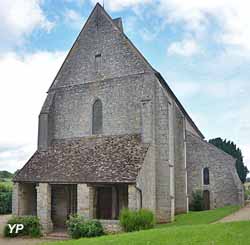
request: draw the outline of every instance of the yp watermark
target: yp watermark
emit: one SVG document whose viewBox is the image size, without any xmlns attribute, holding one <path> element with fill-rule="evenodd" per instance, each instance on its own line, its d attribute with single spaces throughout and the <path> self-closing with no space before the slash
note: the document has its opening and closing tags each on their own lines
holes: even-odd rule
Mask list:
<svg viewBox="0 0 250 245">
<path fill-rule="evenodd" d="M 8 224 L 8 226 L 10 230 L 10 234 L 15 233 L 17 234 L 24 229 L 24 225 L 22 224 L 12 224 L 14 225 Z"/>
</svg>

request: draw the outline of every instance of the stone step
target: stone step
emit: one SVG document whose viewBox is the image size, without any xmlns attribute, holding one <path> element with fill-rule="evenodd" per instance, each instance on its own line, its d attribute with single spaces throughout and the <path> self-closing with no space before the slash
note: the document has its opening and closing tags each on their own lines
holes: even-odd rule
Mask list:
<svg viewBox="0 0 250 245">
<path fill-rule="evenodd" d="M 57 231 L 50 233 L 46 236 L 46 239 L 59 240 L 65 240 L 70 239 L 69 235 L 65 232 L 55 232 Z"/>
</svg>

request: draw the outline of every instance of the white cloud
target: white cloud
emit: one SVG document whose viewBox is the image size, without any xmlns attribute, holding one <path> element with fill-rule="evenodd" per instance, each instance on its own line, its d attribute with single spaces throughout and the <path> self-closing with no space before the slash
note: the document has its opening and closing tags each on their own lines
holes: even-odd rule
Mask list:
<svg viewBox="0 0 250 245">
<path fill-rule="evenodd" d="M 239 102 L 239 97 L 245 101 L 249 98 L 248 92 L 250 89 L 250 83 L 246 81 L 242 80 L 222 81 L 218 82 L 214 81 L 210 82 L 200 80 L 198 81 L 176 81 L 170 83 L 171 87 L 176 94 L 181 98 L 190 98 L 194 96 L 201 95 L 205 96 L 208 98 L 227 100 L 232 100 L 232 102 L 236 102 L 235 98 L 238 98 L 237 102 Z M 243 114 L 247 112 L 242 112 Z"/>
<path fill-rule="evenodd" d="M 250 146 L 249 142 L 250 134 L 250 108 L 249 106 L 250 100 L 248 91 L 250 90 L 250 84 L 248 81 L 240 80 L 236 80 L 232 81 L 210 82 L 200 81 L 173 82 L 170 84 L 178 98 L 182 101 L 187 110 L 191 112 L 190 115 L 194 121 L 208 139 L 218 137 L 226 138 L 233 141 L 242 151 L 244 158 L 244 162 L 250 170 Z"/>
<path fill-rule="evenodd" d="M 250 51 L 250 32 L 249 23 L 250 19 L 249 14 L 250 2 L 243 0 L 205 0 L 201 1 L 193 0 L 186 1 L 180 0 L 160 0 L 158 11 L 163 17 L 167 18 L 169 23 L 179 23 L 183 25 L 186 31 L 198 34 L 203 31 L 207 31 L 210 24 L 213 28 L 218 27 L 216 34 L 216 38 L 218 42 L 221 42 L 227 45 L 234 45 L 241 49 Z"/>
<path fill-rule="evenodd" d="M 250 18 L 249 14 L 250 2 L 245 0 L 201 0 L 203 1 L 193 0 L 186 1 L 180 0 L 159 0 L 155 1 L 151 0 L 105 0 L 105 8 L 112 11 L 119 11 L 130 7 L 140 14 L 142 8 L 150 5 L 151 12 L 155 13 L 155 18 L 161 17 L 168 22 L 169 25 L 178 24 L 185 30 L 186 34 L 191 33 L 199 37 L 209 32 L 210 40 L 215 38 L 216 41 L 225 45 L 234 46 L 240 49 L 250 52 L 250 30 L 249 26 Z M 98 2 L 97 0 L 91 0 L 92 4 Z"/>
<path fill-rule="evenodd" d="M 168 52 L 170 55 L 173 54 L 184 56 L 191 56 L 200 53 L 201 50 L 197 43 L 196 44 L 195 40 L 190 39 L 186 39 L 178 42 L 171 43 L 169 47 L 168 48 Z"/>
<path fill-rule="evenodd" d="M 122 10 L 126 8 L 130 8 L 137 7 L 141 5 L 153 3 L 153 0 L 118 0 L 104 0 L 105 8 L 111 11 L 118 11 Z M 95 4 L 98 2 L 101 4 L 104 2 L 96 0 L 91 0 L 92 3 Z"/>
<path fill-rule="evenodd" d="M 70 3 L 75 3 L 79 6 L 82 6 L 85 2 L 85 0 L 64 0 L 65 2 Z"/>
<path fill-rule="evenodd" d="M 53 80 L 65 56 L 64 52 L 38 52 L 31 54 L 27 54 L 24 56 L 20 56 L 14 53 L 6 53 L 0 57 L 1 82 L 0 99 L 0 109 L 1 113 L 0 128 L 0 169 L 9 169 L 13 171 L 17 168 L 20 168 L 36 149 L 37 140 L 38 118 L 39 113 L 46 96 L 46 92 Z"/>
<path fill-rule="evenodd" d="M 48 32 L 54 27 L 54 23 L 50 22 L 45 15 L 44 11 L 42 10 L 41 6 L 42 0 L 2 0 L 0 2 L 0 31 L 1 45 L 5 45 L 4 46 L 12 44 L 13 45 L 20 45 L 24 40 L 27 37 L 37 28 L 40 28 Z"/>
<path fill-rule="evenodd" d="M 84 24 L 86 20 L 87 19 L 82 16 L 76 11 L 72 9 L 67 9 L 65 12 L 65 20 L 68 24 L 77 29 L 80 29 Z"/>
</svg>

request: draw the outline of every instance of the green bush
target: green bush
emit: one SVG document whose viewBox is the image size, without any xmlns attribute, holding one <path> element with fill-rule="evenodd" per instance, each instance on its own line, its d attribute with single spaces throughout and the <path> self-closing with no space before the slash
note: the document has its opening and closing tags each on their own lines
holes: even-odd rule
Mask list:
<svg viewBox="0 0 250 245">
<path fill-rule="evenodd" d="M 203 194 L 202 190 L 197 190 L 192 192 L 192 201 L 190 206 L 190 210 L 193 211 L 202 211 L 204 208 Z"/>
<path fill-rule="evenodd" d="M 0 192 L 0 214 L 7 214 L 11 213 L 12 209 L 12 192 Z"/>
<path fill-rule="evenodd" d="M 99 221 L 95 220 L 87 220 L 85 221 L 83 217 L 76 215 L 72 216 L 71 216 L 69 220 L 66 222 L 68 230 L 69 235 L 74 239 L 77 239 L 83 237 L 93 237 L 100 236 L 104 234 L 104 231 L 102 225 Z"/>
<path fill-rule="evenodd" d="M 93 237 L 100 236 L 104 234 L 104 231 L 101 223 L 99 222 L 101 221 L 95 220 L 89 220 L 87 221 L 86 221 L 84 225 L 85 229 L 85 233 L 83 235 L 86 237 Z"/>
<path fill-rule="evenodd" d="M 4 236 L 7 237 L 26 236 L 37 237 L 41 236 L 41 227 L 39 219 L 35 216 L 18 216 L 20 217 L 13 216 L 7 223 L 5 227 L 4 228 Z M 17 224 L 23 224 L 25 228 L 17 233 L 15 233 L 15 228 L 13 232 L 14 233 L 10 233 L 10 229 L 8 225 L 8 224 L 12 225 Z"/>
<path fill-rule="evenodd" d="M 0 182 L 0 192 L 12 192 L 12 187 L 11 182 Z"/>
<path fill-rule="evenodd" d="M 155 224 L 155 219 L 154 215 L 151 211 L 144 209 L 140 209 L 139 211 L 135 211 L 127 209 L 123 209 L 121 212 L 120 217 L 120 223 L 124 231 L 129 232 L 136 231 L 153 228 Z"/>
</svg>

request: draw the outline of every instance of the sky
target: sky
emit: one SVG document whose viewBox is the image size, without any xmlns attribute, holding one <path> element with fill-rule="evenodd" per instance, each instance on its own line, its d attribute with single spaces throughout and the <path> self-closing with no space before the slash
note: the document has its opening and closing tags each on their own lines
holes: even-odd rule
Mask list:
<svg viewBox="0 0 250 245">
<path fill-rule="evenodd" d="M 242 150 L 245 162 L 250 170 L 250 41 L 250 2 L 243 0 L 205 0 L 201 1 L 193 0 L 186 1 L 180 0 L 105 0 L 104 5 L 106 10 L 113 18 L 122 17 L 125 33 L 148 60 L 163 76 L 204 135 L 208 139 L 219 137 L 234 141 Z M 0 170 L 14 171 L 21 168 L 36 150 L 37 144 L 38 116 L 46 96 L 47 91 L 69 50 L 97 1 L 88 0 L 0 0 L 0 81 L 1 85 L 0 96 Z"/>
</svg>

